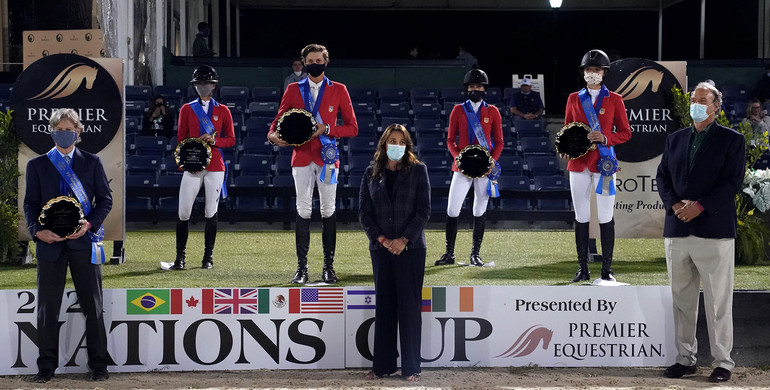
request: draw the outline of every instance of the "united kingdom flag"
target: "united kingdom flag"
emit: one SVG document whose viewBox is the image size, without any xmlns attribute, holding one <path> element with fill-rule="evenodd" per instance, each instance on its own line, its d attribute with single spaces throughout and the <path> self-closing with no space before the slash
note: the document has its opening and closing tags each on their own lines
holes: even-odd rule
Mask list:
<svg viewBox="0 0 770 390">
<path fill-rule="evenodd" d="M 258 289 L 247 288 L 241 289 L 204 289 L 202 300 L 202 314 L 256 314 L 259 312 L 258 305 Z"/>
</svg>

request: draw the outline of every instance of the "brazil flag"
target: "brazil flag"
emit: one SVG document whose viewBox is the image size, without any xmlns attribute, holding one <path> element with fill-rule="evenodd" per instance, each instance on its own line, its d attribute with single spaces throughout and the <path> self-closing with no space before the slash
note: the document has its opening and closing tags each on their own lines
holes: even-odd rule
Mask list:
<svg viewBox="0 0 770 390">
<path fill-rule="evenodd" d="M 169 314 L 170 310 L 170 294 L 168 289 L 134 290 L 126 290 L 126 306 L 127 314 Z"/>
</svg>

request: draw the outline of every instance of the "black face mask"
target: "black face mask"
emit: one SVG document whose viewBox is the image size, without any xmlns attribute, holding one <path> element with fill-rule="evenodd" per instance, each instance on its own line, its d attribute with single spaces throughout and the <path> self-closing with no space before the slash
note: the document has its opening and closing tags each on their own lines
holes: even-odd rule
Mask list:
<svg viewBox="0 0 770 390">
<path fill-rule="evenodd" d="M 313 77 L 317 77 L 324 73 L 326 65 L 324 64 L 317 64 L 313 63 L 315 64 L 310 64 L 305 66 L 309 74 Z"/>
<path fill-rule="evenodd" d="M 465 93 L 466 97 L 472 101 L 472 102 L 476 103 L 482 100 L 485 95 L 486 95 L 486 91 L 483 91 L 476 90 L 472 91 L 466 91 Z"/>
</svg>

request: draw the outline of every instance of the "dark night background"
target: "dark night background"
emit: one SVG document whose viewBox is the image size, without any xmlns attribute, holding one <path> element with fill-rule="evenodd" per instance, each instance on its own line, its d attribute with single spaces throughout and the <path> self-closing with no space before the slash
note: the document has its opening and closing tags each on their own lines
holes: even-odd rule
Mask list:
<svg viewBox="0 0 770 390">
<path fill-rule="evenodd" d="M 291 58 L 297 57 L 301 48 L 309 42 L 322 43 L 329 48 L 332 61 L 350 59 L 405 59 L 411 45 L 417 45 L 423 58 L 454 59 L 460 43 L 477 58 L 480 66 L 489 74 L 491 85 L 501 87 L 510 86 L 510 74 L 545 74 L 547 89 L 562 96 L 577 89 L 582 84 L 576 69 L 584 52 L 597 47 L 619 58 L 639 57 L 658 60 L 658 11 L 570 11 L 566 9 L 534 11 L 455 11 L 353 10 L 241 9 L 241 57 L 286 59 L 288 65 Z M 706 8 L 705 60 L 729 63 L 733 61 L 757 61 L 757 16 L 758 0 L 707 0 Z M 72 7 L 60 7 L 58 0 L 9 1 L 11 62 L 20 62 L 21 30 L 41 29 L 91 28 L 91 1 L 75 2 Z M 662 60 L 699 61 L 700 0 L 686 0 L 664 9 L 663 45 Z M 224 52 L 225 25 L 212 37 L 220 40 Z M 224 15 L 224 1 L 219 14 Z"/>
</svg>

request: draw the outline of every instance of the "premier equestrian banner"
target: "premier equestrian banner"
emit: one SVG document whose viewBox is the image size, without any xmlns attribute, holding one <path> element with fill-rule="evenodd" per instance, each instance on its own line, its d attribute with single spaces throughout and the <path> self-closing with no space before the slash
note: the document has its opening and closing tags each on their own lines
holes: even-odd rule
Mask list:
<svg viewBox="0 0 770 390">
<path fill-rule="evenodd" d="M 105 290 L 105 317 L 112 372 L 217 370 L 284 369 L 371 367 L 376 301 L 373 287 L 304 288 L 225 288 L 119 289 Z M 662 366 L 672 364 L 676 355 L 673 338 L 672 304 L 669 286 L 619 287 L 609 290 L 605 287 L 567 286 L 563 287 L 454 286 L 424 288 L 422 294 L 422 367 L 473 366 Z M 6 320 L 0 323 L 0 344 L 8 346 L 0 352 L 0 375 L 34 374 L 37 370 L 36 292 L 31 290 L 1 290 L 0 295 L 0 312 Z M 85 325 L 74 291 L 66 291 L 61 314 L 59 373 L 86 372 Z"/>
<path fill-rule="evenodd" d="M 19 181 L 19 240 L 31 240 L 28 232 L 22 204 L 24 199 L 26 166 L 29 160 L 49 151 L 54 145 L 49 126 L 50 117 L 57 108 L 71 108 L 78 112 L 84 128 L 80 136 L 81 142 L 77 144 L 78 148 L 98 155 L 101 159 L 110 184 L 114 201 L 111 211 L 104 223 L 106 240 L 123 240 L 123 210 L 125 139 L 123 126 L 122 59 L 90 58 L 72 54 L 53 54 L 38 60 L 26 67 L 14 84 L 11 98 L 14 126 L 22 141 L 19 150 L 19 170 L 21 174 Z"/>
<path fill-rule="evenodd" d="M 663 205 L 658 195 L 655 180 L 656 172 L 664 147 L 667 135 L 679 129 L 678 120 L 673 114 L 673 102 L 672 87 L 686 85 L 686 62 L 660 62 L 639 58 L 628 58 L 613 62 L 604 82 L 608 89 L 622 95 L 632 134 L 630 141 L 615 146 L 617 158 L 620 162 L 620 170 L 616 176 L 615 220 L 617 237 L 634 238 L 657 238 L 662 236 L 664 216 Z"/>
</svg>

